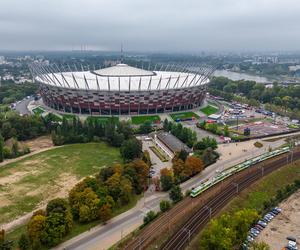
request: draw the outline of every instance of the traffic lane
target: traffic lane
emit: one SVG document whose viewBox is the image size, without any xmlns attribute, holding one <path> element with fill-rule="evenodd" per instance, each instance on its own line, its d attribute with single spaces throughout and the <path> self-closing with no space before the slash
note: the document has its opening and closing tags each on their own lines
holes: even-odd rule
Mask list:
<svg viewBox="0 0 300 250">
<path fill-rule="evenodd" d="M 100 245 L 104 246 L 103 241 L 108 237 L 113 239 L 116 233 L 119 237 L 121 237 L 120 232 L 122 232 L 122 229 L 127 227 L 133 224 L 135 225 L 136 224 L 143 221 L 144 214 L 143 211 L 138 210 L 130 214 L 119 220 L 104 225 L 99 229 L 85 237 L 73 243 L 67 247 L 63 249 L 70 250 L 90 249 L 97 244 L 98 250 Z M 106 250 L 106 247 L 102 248 Z M 59 249 L 61 248 L 56 248 Z"/>
<path fill-rule="evenodd" d="M 21 114 L 19 115 L 26 115 L 31 114 L 27 107 L 30 101 L 34 100 L 34 99 L 32 96 L 31 98 L 23 100 L 19 103 L 16 104 L 16 109 L 15 107 L 16 111 L 17 111 Z"/>
</svg>

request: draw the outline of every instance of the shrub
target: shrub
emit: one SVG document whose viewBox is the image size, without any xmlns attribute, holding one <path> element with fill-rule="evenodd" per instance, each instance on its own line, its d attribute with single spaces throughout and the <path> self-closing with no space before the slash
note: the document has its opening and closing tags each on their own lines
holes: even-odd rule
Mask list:
<svg viewBox="0 0 300 250">
<path fill-rule="evenodd" d="M 160 203 L 160 208 L 161 212 L 164 212 L 170 209 L 171 205 L 171 203 L 170 202 L 166 200 L 162 200 Z"/>
</svg>

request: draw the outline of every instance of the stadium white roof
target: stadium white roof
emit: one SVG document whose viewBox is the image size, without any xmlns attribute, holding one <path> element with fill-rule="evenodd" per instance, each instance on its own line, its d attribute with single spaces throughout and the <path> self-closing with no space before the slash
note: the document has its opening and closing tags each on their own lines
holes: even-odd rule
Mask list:
<svg viewBox="0 0 300 250">
<path fill-rule="evenodd" d="M 199 74 L 183 72 L 161 71 L 149 71 L 129 66 L 125 64 L 118 64 L 118 65 L 94 71 L 68 72 L 52 73 L 48 71 L 38 75 L 35 79 L 40 82 L 51 85 L 61 87 L 79 89 L 85 89 L 107 91 L 137 91 L 170 89 L 183 88 L 202 85 L 208 82 L 207 76 Z"/>
</svg>

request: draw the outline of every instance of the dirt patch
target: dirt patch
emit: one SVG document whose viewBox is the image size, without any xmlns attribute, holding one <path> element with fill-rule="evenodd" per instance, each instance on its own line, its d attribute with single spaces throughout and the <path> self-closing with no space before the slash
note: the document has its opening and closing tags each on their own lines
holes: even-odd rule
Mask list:
<svg viewBox="0 0 300 250">
<path fill-rule="evenodd" d="M 52 141 L 51 136 L 43 136 L 30 140 L 24 141 L 25 144 L 30 148 L 31 152 L 34 152 L 42 149 L 49 148 L 53 147 L 53 145 Z"/>
<path fill-rule="evenodd" d="M 286 200 L 279 205 L 280 208 L 282 208 L 282 213 L 275 217 L 262 232 L 257 239 L 258 242 L 263 241 L 267 243 L 270 246 L 271 250 L 276 250 L 281 249 L 286 246 L 288 242 L 286 238 L 288 236 L 292 236 L 296 238 L 298 242 L 298 247 L 299 249 L 300 233 L 300 189 L 296 193 L 291 196 Z"/>
</svg>

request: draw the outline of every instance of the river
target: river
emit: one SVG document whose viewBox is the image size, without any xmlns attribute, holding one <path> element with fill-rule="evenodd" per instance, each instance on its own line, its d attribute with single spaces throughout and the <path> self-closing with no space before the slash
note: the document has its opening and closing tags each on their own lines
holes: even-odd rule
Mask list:
<svg viewBox="0 0 300 250">
<path fill-rule="evenodd" d="M 213 75 L 216 76 L 221 76 L 226 77 L 232 80 L 246 80 L 255 81 L 259 83 L 269 83 L 272 82 L 265 77 L 258 76 L 246 74 L 247 73 L 242 73 L 234 72 L 226 70 L 216 70 Z"/>
</svg>

